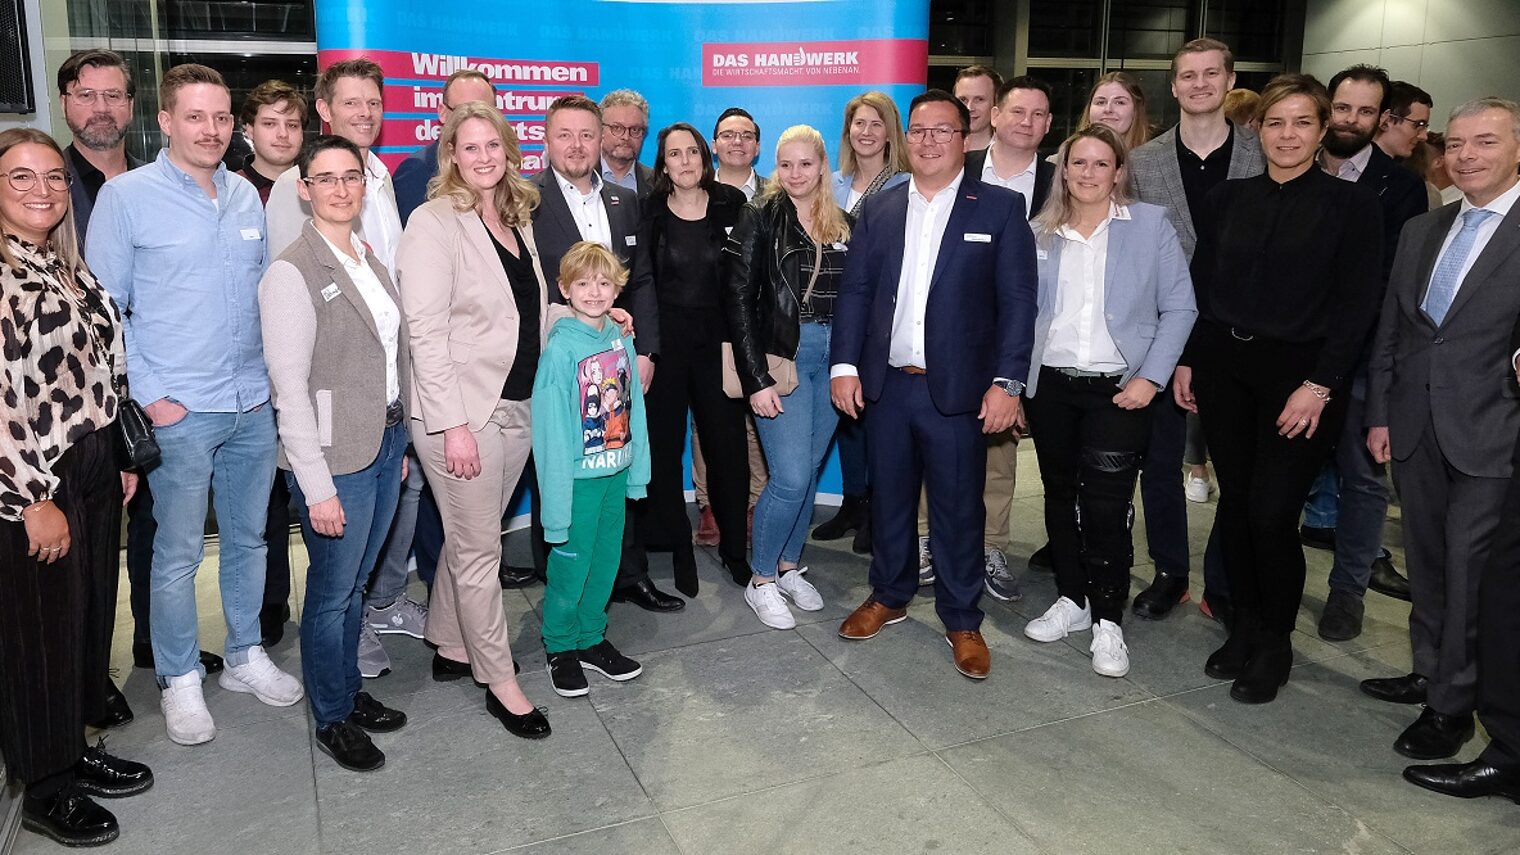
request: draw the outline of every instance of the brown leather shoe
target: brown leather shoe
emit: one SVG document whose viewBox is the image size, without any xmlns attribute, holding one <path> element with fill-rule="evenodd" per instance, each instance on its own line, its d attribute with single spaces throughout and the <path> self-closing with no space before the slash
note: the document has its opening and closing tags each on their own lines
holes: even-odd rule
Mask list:
<svg viewBox="0 0 1520 855">
<path fill-rule="evenodd" d="M 987 678 L 990 670 L 990 652 L 980 632 L 975 630 L 947 632 L 945 637 L 948 643 L 952 646 L 956 669 L 966 677 L 979 680 Z"/>
<path fill-rule="evenodd" d="M 841 625 L 838 633 L 841 638 L 852 640 L 865 640 L 875 637 L 884 626 L 906 620 L 906 608 L 890 608 L 878 602 L 872 597 L 868 597 L 864 603 L 851 613 Z"/>
</svg>

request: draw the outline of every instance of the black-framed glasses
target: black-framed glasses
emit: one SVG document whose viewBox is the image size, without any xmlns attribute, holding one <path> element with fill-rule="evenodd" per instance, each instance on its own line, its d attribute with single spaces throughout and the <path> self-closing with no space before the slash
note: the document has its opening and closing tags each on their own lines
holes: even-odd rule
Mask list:
<svg viewBox="0 0 1520 855">
<path fill-rule="evenodd" d="M 33 189 L 38 183 L 39 175 L 34 170 L 23 168 L 16 168 L 7 173 L 7 180 L 11 187 L 18 192 L 24 193 Z M 62 169 L 45 172 L 41 177 L 50 189 L 59 192 L 66 192 L 72 183 L 72 176 Z"/>
<path fill-rule="evenodd" d="M 603 126 L 612 136 L 620 138 L 625 137 L 641 138 L 645 136 L 648 130 L 648 126 L 636 125 L 626 125 L 618 123 L 609 123 Z"/>
<path fill-rule="evenodd" d="M 1400 116 L 1391 114 L 1388 119 L 1395 123 L 1402 123 L 1407 122 L 1417 131 L 1428 129 L 1430 124 L 1429 120 L 1413 120 L 1406 116 Z"/>
<path fill-rule="evenodd" d="M 341 182 L 345 188 L 352 190 L 363 187 L 366 183 L 366 175 L 357 171 L 351 171 L 341 174 L 323 173 L 300 179 L 310 187 L 316 187 L 326 191 L 332 190 Z"/>
<path fill-rule="evenodd" d="M 961 129 L 944 126 L 929 127 L 917 126 L 910 126 L 906 132 L 907 140 L 915 143 L 922 142 L 926 137 L 933 142 L 942 143 L 950 141 L 955 134 L 962 133 Z"/>
<path fill-rule="evenodd" d="M 756 133 L 749 131 L 735 131 L 730 130 L 721 132 L 717 136 L 717 140 L 728 143 L 737 141 L 747 143 L 755 142 L 758 138 Z"/>
</svg>

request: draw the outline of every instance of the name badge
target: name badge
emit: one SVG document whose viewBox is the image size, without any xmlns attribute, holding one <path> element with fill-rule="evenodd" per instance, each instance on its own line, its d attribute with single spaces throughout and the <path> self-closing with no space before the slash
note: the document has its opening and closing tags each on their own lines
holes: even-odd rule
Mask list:
<svg viewBox="0 0 1520 855">
<path fill-rule="evenodd" d="M 618 206 L 620 203 L 620 199 L 617 195 L 613 195 L 609 197 L 609 202 L 611 206 Z"/>
<path fill-rule="evenodd" d="M 963 237 L 966 242 L 991 243 L 991 238 L 990 234 L 984 233 L 965 233 Z"/>
<path fill-rule="evenodd" d="M 847 249 L 846 245 L 840 242 L 835 242 L 831 244 L 832 249 L 839 251 L 846 251 Z"/>
<path fill-rule="evenodd" d="M 637 245 L 637 235 L 627 235 L 625 238 L 625 242 L 627 246 L 632 247 Z"/>
<path fill-rule="evenodd" d="M 320 292 L 325 302 L 330 302 L 339 296 L 340 290 L 336 283 L 332 283 L 327 286 Z"/>
<path fill-rule="evenodd" d="M 242 239 L 247 240 L 259 240 L 261 237 L 261 233 L 259 229 L 253 228 L 243 228 L 240 232 Z"/>
<path fill-rule="evenodd" d="M 1037 250 L 1037 260 L 1048 260 L 1048 251 L 1044 250 Z"/>
</svg>

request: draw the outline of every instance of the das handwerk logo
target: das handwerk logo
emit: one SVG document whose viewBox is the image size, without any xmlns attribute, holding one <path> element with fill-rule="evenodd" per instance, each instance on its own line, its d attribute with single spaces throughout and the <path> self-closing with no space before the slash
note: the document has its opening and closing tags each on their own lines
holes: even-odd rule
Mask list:
<svg viewBox="0 0 1520 855">
<path fill-rule="evenodd" d="M 703 83 L 708 86 L 826 85 L 848 85 L 922 82 L 927 46 L 923 40 L 883 39 L 796 43 L 712 43 L 703 45 Z"/>
</svg>

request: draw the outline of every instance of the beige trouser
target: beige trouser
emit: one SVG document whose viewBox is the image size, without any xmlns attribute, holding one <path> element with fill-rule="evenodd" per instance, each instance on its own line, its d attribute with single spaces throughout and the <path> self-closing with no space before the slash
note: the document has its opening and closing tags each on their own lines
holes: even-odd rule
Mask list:
<svg viewBox="0 0 1520 855">
<path fill-rule="evenodd" d="M 768 472 L 756 431 L 753 416 L 746 414 L 747 449 L 749 462 L 750 482 L 748 505 L 752 510 L 768 481 Z M 708 507 L 705 461 L 698 442 L 696 425 L 694 421 L 690 424 L 692 457 L 692 475 L 697 503 L 701 507 Z"/>
<path fill-rule="evenodd" d="M 1016 481 L 1017 439 L 1013 431 L 988 437 L 984 499 L 986 514 L 984 529 L 984 549 L 1005 549 L 1011 535 L 1010 530 L 1011 512 Z M 918 515 L 918 531 L 921 536 L 928 534 L 928 501 L 922 487 Z"/>
<path fill-rule="evenodd" d="M 475 680 L 488 685 L 504 682 L 515 676 L 498 573 L 501 556 L 501 521 L 531 450 L 531 415 L 529 402 L 501 400 L 486 425 L 475 434 L 482 472 L 468 481 L 449 474 L 445 461 L 443 433 L 426 434 L 418 421 L 413 421 L 413 441 L 442 517 L 445 539 L 431 595 L 425 633 L 427 640 L 444 649 L 465 649 Z"/>
</svg>

